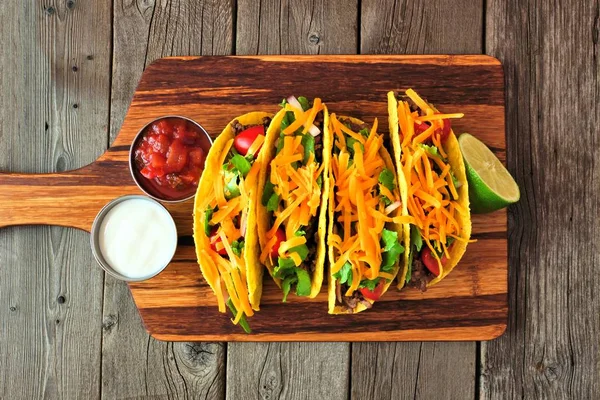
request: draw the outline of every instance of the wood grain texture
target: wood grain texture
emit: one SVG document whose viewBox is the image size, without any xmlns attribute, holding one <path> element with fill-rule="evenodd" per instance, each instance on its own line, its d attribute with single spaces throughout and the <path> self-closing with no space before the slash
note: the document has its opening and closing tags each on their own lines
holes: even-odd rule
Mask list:
<svg viewBox="0 0 600 400">
<path fill-rule="evenodd" d="M 322 343 L 318 344 L 286 343 L 271 344 L 263 343 L 229 343 L 228 349 L 227 399 L 250 398 L 272 399 L 277 398 L 295 399 L 318 398 L 345 399 L 349 390 L 349 369 L 350 345 L 346 343 Z M 357 2 L 352 0 L 340 1 L 317 1 L 243 0 L 238 2 L 236 49 L 237 55 L 274 54 L 352 54 L 356 52 L 357 42 Z"/>
<path fill-rule="evenodd" d="M 414 86 L 441 109 L 460 109 L 470 116 L 455 124 L 457 131 L 477 131 L 479 137 L 492 145 L 503 159 L 504 106 L 503 101 L 503 79 L 501 66 L 482 56 L 426 57 L 430 64 L 415 56 L 394 58 L 386 57 L 379 64 L 376 56 L 349 57 L 313 56 L 270 59 L 266 57 L 224 58 L 174 58 L 157 61 L 145 71 L 113 150 L 104 155 L 126 168 L 126 145 L 149 119 L 176 112 L 198 121 L 214 136 L 234 116 L 256 109 L 275 110 L 281 94 L 302 91 L 309 97 L 318 95 L 326 99 L 331 109 L 367 120 L 387 118 L 385 95 L 386 90 Z M 505 214 L 473 217 L 474 225 L 487 227 L 479 234 L 479 241 L 471 246 L 459 269 L 441 284 L 424 294 L 412 292 L 388 294 L 377 306 L 377 312 L 364 313 L 359 316 L 331 317 L 305 299 L 281 306 L 275 286 L 267 284 L 263 300 L 263 311 L 251 320 L 257 335 L 244 335 L 213 307 L 214 299 L 198 272 L 191 242 L 184 239 L 174 262 L 159 276 L 146 282 L 131 285 L 134 298 L 147 328 L 157 337 L 182 340 L 213 340 L 219 338 L 230 340 L 323 340 L 341 339 L 336 333 L 350 333 L 342 340 L 374 340 L 465 339 L 464 332 L 452 338 L 446 335 L 449 328 L 471 329 L 471 339 L 483 339 L 497 336 L 506 317 L 506 265 Z M 173 214 L 181 226 L 191 226 L 191 210 Z M 304 70 L 302 80 L 281 80 L 299 64 Z M 431 335 L 415 336 L 416 331 L 442 327 L 444 334 L 432 330 Z M 305 314 L 312 324 L 300 323 L 293 317 L 299 313 Z M 201 316 L 216 321 L 210 326 L 195 323 Z M 471 75 L 485 78 L 485 85 L 472 82 Z M 326 59 L 329 67 L 324 70 L 317 68 Z M 489 123 L 484 126 L 477 122 L 484 118 Z M 315 83 L 305 88 L 305 79 Z M 275 89 L 271 82 L 281 82 Z M 173 95 L 181 90 L 187 95 Z M 469 59 L 473 65 L 464 65 Z"/>
<path fill-rule="evenodd" d="M 0 167 L 2 171 L 45 172 L 72 169 L 95 160 L 106 148 L 107 128 L 110 33 L 110 3 L 89 1 L 71 2 L 14 2 L 2 1 L 0 5 L 0 36 L 3 47 L 0 59 Z M 93 259 L 89 250 L 89 236 L 83 232 L 50 227 L 36 228 L 0 229 L 0 355 L 0 399 L 65 398 L 99 398 L 100 379 L 101 335 L 100 331 L 103 273 L 93 266 Z M 3 198 L 4 205 L 19 205 L 17 198 Z M 86 59 L 87 54 L 95 54 L 98 58 L 92 61 Z"/>
<path fill-rule="evenodd" d="M 475 384 L 474 386 L 475 361 L 472 343 L 468 342 L 451 343 L 429 342 L 419 343 L 380 343 L 376 345 L 369 343 L 353 343 L 352 361 L 351 398 L 356 399 L 434 399 L 438 398 L 462 400 L 474 398 Z"/>
<path fill-rule="evenodd" d="M 405 0 L 362 0 L 361 19 L 361 54 L 480 54 L 482 49 L 483 13 L 483 2 L 479 0 L 439 0 L 434 2 Z"/>
<path fill-rule="evenodd" d="M 352 399 L 373 398 L 438 398 L 442 387 L 444 398 L 468 399 L 473 398 L 476 385 L 476 370 L 474 366 L 477 354 L 476 343 L 382 343 L 354 344 L 352 358 Z M 470 0 L 446 0 L 433 2 L 392 0 L 388 1 L 362 0 L 361 20 L 361 52 L 378 54 L 387 53 L 431 54 L 440 53 L 480 53 L 482 48 L 481 37 L 483 26 L 483 2 Z M 500 230 L 497 224 L 506 225 L 506 215 L 497 213 L 495 223 L 490 220 L 480 223 L 478 217 L 474 216 L 473 233 L 481 238 Z M 503 143 L 488 141 L 488 145 L 504 160 Z M 485 251 L 474 254 L 474 249 L 471 245 L 466 252 L 482 260 L 490 256 Z M 506 285 L 505 277 L 487 277 Z M 437 362 L 431 362 L 432 352 Z M 467 117 L 470 111 L 465 110 Z"/>
<path fill-rule="evenodd" d="M 277 54 L 354 54 L 357 50 L 357 2 L 352 0 L 336 1 L 327 1 L 323 0 L 313 1 L 263 0 L 239 0 L 238 4 L 236 40 L 236 55 Z"/>
<path fill-rule="evenodd" d="M 127 169 L 127 146 L 141 127 L 149 120 L 176 112 L 200 122 L 214 136 L 234 116 L 256 109 L 276 111 L 281 94 L 301 91 L 309 97 L 320 96 L 327 100 L 330 109 L 342 114 L 354 115 L 368 121 L 376 117 L 383 121 L 387 118 L 385 95 L 387 90 L 413 86 L 443 110 L 461 110 L 470 116 L 455 123 L 457 131 L 478 132 L 478 136 L 493 146 L 500 158 L 504 158 L 504 114 L 502 69 L 498 62 L 484 56 L 426 57 L 432 63 L 426 64 L 417 56 L 385 57 L 377 64 L 378 56 L 321 56 L 287 58 L 249 57 L 240 58 L 220 57 L 162 59 L 152 64 L 144 73 L 120 133 L 113 147 L 99 159 Z M 146 282 L 129 285 L 147 329 L 156 337 L 172 340 L 242 340 L 440 340 L 489 339 L 501 333 L 506 317 L 506 213 L 500 213 L 472 218 L 478 242 L 471 245 L 459 268 L 447 279 L 424 294 L 410 291 L 399 294 L 393 291 L 377 304 L 377 310 L 355 316 L 328 317 L 324 308 L 309 304 L 315 300 L 301 299 L 283 307 L 279 300 L 280 293 L 272 283 L 267 284 L 263 297 L 262 312 L 251 320 L 256 335 L 244 335 L 223 315 L 219 315 L 213 303 L 214 297 L 200 276 L 193 251 L 192 241 L 183 237 L 174 262 L 159 276 Z M 172 211 L 179 226 L 191 227 L 191 203 L 177 205 Z M 281 80 L 299 64 L 304 71 L 302 80 Z M 215 321 L 210 326 L 196 323 L 203 318 Z M 472 76 L 485 77 L 484 83 L 473 83 Z M 304 313 L 310 325 L 294 317 Z M 447 336 L 450 328 L 457 328 L 457 336 Z M 320 70 L 323 60 L 327 60 L 329 68 Z M 176 91 L 184 91 L 186 96 L 175 96 Z M 305 87 L 305 79 L 315 84 Z M 488 122 L 484 127 L 478 122 L 483 119 Z M 431 328 L 431 334 L 419 335 Z M 124 195 L 130 187 L 122 187 Z M 276 89 L 271 82 L 280 82 Z M 470 328 L 470 336 L 463 331 Z M 477 227 L 486 227 L 479 232 Z"/>
<path fill-rule="evenodd" d="M 496 341 L 482 344 L 481 398 L 492 399 L 543 398 L 600 399 L 600 354 L 597 347 L 600 325 L 597 297 L 600 288 L 599 267 L 600 174 L 598 167 L 600 108 L 598 101 L 600 90 L 599 42 L 600 8 L 598 1 L 576 2 L 560 1 L 549 4 L 545 2 L 490 1 L 488 5 L 486 39 L 486 51 L 504 60 L 507 86 L 507 122 L 508 166 L 521 188 L 521 201 L 509 209 L 510 315 L 507 334 Z M 570 120 L 564 118 L 565 113 L 580 117 Z"/>
<path fill-rule="evenodd" d="M 227 382 L 226 398 L 231 400 L 244 399 L 347 399 L 349 390 L 348 381 L 350 366 L 348 343 L 237 343 L 228 345 Z"/>
<path fill-rule="evenodd" d="M 224 398 L 226 345 L 217 343 L 173 343 L 157 341 L 146 333 L 126 283 L 106 276 L 103 325 L 102 394 L 104 398 L 174 398 L 215 399 Z M 119 131 L 137 84 L 144 69 L 158 57 L 173 55 L 210 54 L 228 54 L 232 46 L 232 32 L 233 8 L 231 3 L 215 1 L 160 1 L 150 2 L 117 0 L 114 7 L 114 42 L 111 122 L 111 138 L 114 139 Z M 175 215 L 180 214 L 188 215 L 191 204 L 171 210 Z M 123 175 L 116 173 L 119 179 L 111 178 L 112 183 L 123 179 L 132 184 L 129 172 Z M 177 227 L 183 234 L 191 234 L 191 225 Z"/>
</svg>

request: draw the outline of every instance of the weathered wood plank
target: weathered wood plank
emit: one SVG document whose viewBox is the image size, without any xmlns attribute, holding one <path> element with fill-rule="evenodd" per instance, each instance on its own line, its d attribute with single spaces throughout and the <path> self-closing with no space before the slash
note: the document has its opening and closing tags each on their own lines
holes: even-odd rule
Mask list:
<svg viewBox="0 0 600 400">
<path fill-rule="evenodd" d="M 600 399 L 600 354 L 597 349 L 600 330 L 597 295 L 600 288 L 599 267 L 600 174 L 596 159 L 600 149 L 599 133 L 600 111 L 597 95 L 600 91 L 599 40 L 599 2 L 583 1 L 577 2 L 561 1 L 550 4 L 545 2 L 490 1 L 487 9 L 486 50 L 504 62 L 507 86 L 507 165 L 521 187 L 521 201 L 509 210 L 510 314 L 507 333 L 498 340 L 482 344 L 481 398 L 492 399 L 543 398 Z M 563 118 L 567 114 L 577 118 Z"/>
<path fill-rule="evenodd" d="M 102 394 L 104 398 L 172 398 L 217 399 L 223 397 L 225 381 L 225 345 L 217 343 L 171 343 L 158 341 L 150 337 L 144 329 L 137 310 L 126 284 L 107 276 L 105 289 L 102 374 Z M 158 0 L 154 2 L 117 0 L 114 5 L 114 60 L 111 98 L 112 104 L 110 123 L 112 142 L 119 131 L 139 79 L 144 69 L 154 60 L 164 56 L 181 55 L 230 54 L 232 48 L 233 28 L 233 3 L 214 0 L 197 1 L 177 0 Z"/>
<path fill-rule="evenodd" d="M 226 399 L 344 399 L 348 399 L 349 353 L 347 344 L 331 343 L 270 343 L 242 344 L 230 343 L 228 346 Z"/>
<path fill-rule="evenodd" d="M 350 346 L 346 343 L 323 343 L 319 344 L 285 343 L 274 344 L 262 343 L 231 343 L 228 347 L 228 360 L 226 393 L 228 399 L 260 398 L 265 399 L 279 398 L 298 399 L 316 398 L 343 399 L 348 398 L 348 386 Z M 290 54 L 355 53 L 357 46 L 357 3 L 353 1 L 325 2 L 296 1 L 292 2 L 272 0 L 264 1 L 240 0 L 238 4 L 236 40 L 237 54 Z M 256 362 L 257 357 L 265 361 L 260 363 Z M 336 23 L 330 23 L 334 15 Z"/>
<path fill-rule="evenodd" d="M 267 54 L 355 54 L 357 50 L 357 2 L 348 0 L 340 1 L 331 1 L 321 0 L 313 1 L 261 0 L 257 1 L 247 0 L 238 0 L 236 42 L 236 55 Z"/>
<path fill-rule="evenodd" d="M 483 12 L 483 2 L 479 0 L 439 0 L 434 2 L 405 0 L 363 0 L 361 12 L 361 34 L 360 53 L 365 54 L 480 54 L 482 50 Z"/>
<path fill-rule="evenodd" d="M 425 342 L 417 343 L 354 344 L 352 348 L 352 361 L 351 392 L 352 398 L 434 398 L 440 395 L 439 389 L 443 388 L 445 398 L 454 399 L 474 398 L 476 347 L 475 343 L 446 343 Z M 361 12 L 361 53 L 383 54 L 388 53 L 428 54 L 442 53 L 480 53 L 482 48 L 483 2 L 474 0 L 431 2 L 393 0 L 387 1 L 363 0 Z"/>
<path fill-rule="evenodd" d="M 20 172 L 49 172 L 75 168 L 93 161 L 106 148 L 108 103 L 109 97 L 110 3 L 89 1 L 71 2 L 18 2 L 2 1 L 0 5 L 0 35 L 3 47 L 0 61 L 0 170 Z M 101 335 L 100 326 L 102 307 L 103 273 L 95 265 L 89 249 L 89 235 L 80 231 L 57 228 L 29 228 L 0 229 L 0 384 L 0 399 L 64 398 L 99 398 L 100 379 Z M 93 60 L 86 59 L 89 53 L 98 56 Z"/>
<path fill-rule="evenodd" d="M 475 361 L 472 343 L 462 342 L 452 344 L 437 342 L 421 342 L 407 347 L 396 343 L 382 343 L 376 346 L 368 343 L 353 343 L 351 394 L 352 398 L 361 399 L 432 399 L 439 398 L 463 400 L 474 397 L 473 375 L 475 370 Z"/>
</svg>

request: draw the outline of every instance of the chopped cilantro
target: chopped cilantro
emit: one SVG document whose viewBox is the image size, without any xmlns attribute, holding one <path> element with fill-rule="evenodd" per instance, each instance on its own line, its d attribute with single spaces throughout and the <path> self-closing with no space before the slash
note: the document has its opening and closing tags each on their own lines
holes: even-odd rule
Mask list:
<svg viewBox="0 0 600 400">
<path fill-rule="evenodd" d="M 241 326 L 245 333 L 251 333 L 251 330 L 244 314 L 242 316 L 239 321 L 239 325 Z M 232 320 L 236 318 L 238 312 L 235 307 L 231 299 L 228 299 L 226 304 L 227 304 L 234 317 Z"/>
<path fill-rule="evenodd" d="M 353 278 L 352 277 L 352 266 L 350 262 L 346 262 L 338 272 L 337 272 L 333 275 L 335 278 L 340 280 L 340 284 L 349 283 L 351 283 Z"/>
<path fill-rule="evenodd" d="M 389 190 L 392 191 L 394 190 L 396 186 L 394 182 L 394 173 L 387 168 L 384 168 L 380 173 L 378 179 L 379 182 Z"/>
<path fill-rule="evenodd" d="M 204 213 L 204 226 L 205 234 L 208 236 L 212 235 L 211 234 L 211 229 L 209 223 L 211 219 L 214 212 L 214 210 L 210 208 L 207 208 Z"/>
<path fill-rule="evenodd" d="M 233 165 L 235 170 L 239 172 L 240 175 L 244 177 L 247 175 L 251 168 L 251 164 L 250 163 L 247 159 L 242 156 L 238 154 L 234 154 L 234 156 L 230 159 L 230 163 Z"/>
</svg>

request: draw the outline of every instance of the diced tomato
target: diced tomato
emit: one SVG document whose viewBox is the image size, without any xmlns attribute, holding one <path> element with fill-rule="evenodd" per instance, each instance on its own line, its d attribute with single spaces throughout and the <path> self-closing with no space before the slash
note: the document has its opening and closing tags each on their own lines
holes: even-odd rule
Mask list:
<svg viewBox="0 0 600 400">
<path fill-rule="evenodd" d="M 149 179 L 153 179 L 157 177 L 157 173 L 149 167 L 147 166 L 140 170 L 140 174 L 146 178 Z"/>
<path fill-rule="evenodd" d="M 421 122 L 423 123 L 415 123 L 414 126 L 415 133 L 419 134 L 427 130 L 430 126 L 430 125 L 425 122 Z"/>
<path fill-rule="evenodd" d="M 152 150 L 156 152 L 160 153 L 165 156 L 167 152 L 170 145 L 170 141 L 168 135 L 163 135 L 153 134 L 147 136 L 146 141 L 147 141 L 147 145 L 151 146 Z"/>
<path fill-rule="evenodd" d="M 221 255 L 227 255 L 227 252 L 225 248 L 223 248 L 219 250 L 217 250 L 217 244 L 222 242 L 221 238 L 218 234 L 217 231 L 217 227 L 214 227 L 211 231 L 211 235 L 209 239 L 210 241 L 211 249 Z"/>
<path fill-rule="evenodd" d="M 373 291 L 372 291 L 367 288 L 360 288 L 358 289 L 363 296 L 364 297 L 371 300 L 376 301 L 380 298 L 383 292 L 385 281 L 384 279 L 381 279 L 379 283 L 374 289 Z"/>
<path fill-rule="evenodd" d="M 256 139 L 260 135 L 265 135 L 264 125 L 258 125 L 249 128 L 243 131 L 235 137 L 233 145 L 240 154 L 245 156 L 252 144 Z M 257 155 L 260 150 L 261 146 L 256 153 Z"/>
<path fill-rule="evenodd" d="M 179 140 L 174 140 L 169 149 L 167 156 L 166 167 L 166 171 L 171 172 L 180 172 L 184 168 L 187 163 L 188 154 L 186 146 Z"/>
<path fill-rule="evenodd" d="M 194 191 L 204 168 L 206 156 L 210 143 L 198 127 L 186 120 L 175 118 L 164 118 L 150 125 L 135 145 L 133 156 L 134 165 L 141 175 L 149 181 L 145 185 L 168 199 L 178 199 L 184 195 Z"/>
<path fill-rule="evenodd" d="M 442 122 L 443 123 L 443 127 L 439 134 L 440 134 L 440 139 L 442 142 L 446 140 L 448 137 L 452 128 L 451 127 L 451 123 L 450 119 L 443 119 Z"/>
<path fill-rule="evenodd" d="M 271 255 L 275 260 L 278 256 L 278 251 L 280 246 L 282 242 L 286 240 L 285 232 L 283 229 L 279 228 L 276 232 L 276 234 L 277 240 L 272 248 L 271 253 Z"/>
<path fill-rule="evenodd" d="M 162 119 L 160 120 L 155 122 L 151 127 L 151 131 L 157 134 L 162 135 L 168 135 L 172 133 L 172 126 L 167 119 Z"/>
<path fill-rule="evenodd" d="M 437 259 L 433 255 L 431 250 L 429 247 L 425 247 L 421 252 L 421 260 L 424 264 L 427 269 L 434 275 L 439 277 L 440 272 L 439 265 Z M 447 257 L 443 254 L 440 260 L 442 265 L 446 264 Z"/>
<path fill-rule="evenodd" d="M 205 155 L 203 150 L 201 148 L 197 148 L 189 152 L 189 160 L 191 164 L 192 165 L 198 168 L 204 168 L 205 159 Z"/>
<path fill-rule="evenodd" d="M 188 170 L 185 174 L 180 174 L 179 177 L 181 181 L 187 184 L 192 184 L 197 185 L 197 184 L 199 180 L 199 173 L 196 172 L 192 170 Z"/>
</svg>

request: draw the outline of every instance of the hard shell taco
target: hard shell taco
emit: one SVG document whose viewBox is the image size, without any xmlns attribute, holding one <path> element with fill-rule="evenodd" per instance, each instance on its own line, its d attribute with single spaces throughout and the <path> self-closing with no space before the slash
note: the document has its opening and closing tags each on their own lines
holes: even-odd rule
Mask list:
<svg viewBox="0 0 600 400">
<path fill-rule="evenodd" d="M 332 147 L 331 151 L 328 232 L 330 270 L 328 296 L 330 314 L 356 313 L 367 309 L 385 293 L 400 270 L 405 271 L 408 253 L 404 250 L 408 237 L 408 222 L 412 219 L 402 213 L 406 208 L 406 185 L 402 176 L 397 176 L 391 157 L 383 145 L 383 137 L 377 131 L 377 119 L 371 127 L 356 118 L 338 117 L 332 113 L 329 129 Z"/>
<path fill-rule="evenodd" d="M 471 224 L 467 181 L 463 159 L 456 137 L 451 128 L 450 118 L 461 118 L 464 114 L 442 114 L 418 95 L 414 90 L 409 89 L 399 102 L 393 92 L 388 92 L 388 107 L 390 134 L 398 173 L 403 175 L 408 186 L 407 212 L 414 220 L 410 227 L 410 244 L 408 268 L 406 273 L 398 276 L 398 289 L 405 285 L 425 291 L 427 287 L 436 284 L 449 274 L 464 254 L 471 235 Z"/>
<path fill-rule="evenodd" d="M 253 315 L 254 311 L 258 310 L 262 291 L 263 268 L 259 261 L 259 252 L 256 225 L 255 200 L 260 165 L 257 158 L 270 128 L 271 114 L 259 112 L 253 112 L 241 116 L 230 122 L 213 144 L 207 156 L 205 169 L 200 180 L 195 198 L 194 209 L 194 236 L 197 257 L 202 274 L 216 295 L 220 312 L 226 312 L 225 304 L 228 305 L 234 315 L 234 324 L 240 323 L 245 330 L 249 331 L 245 317 Z"/>
<path fill-rule="evenodd" d="M 326 173 L 330 156 L 322 149 L 328 146 L 328 137 L 325 131 L 328 117 L 327 109 L 318 97 L 311 103 L 304 97 L 290 97 L 280 105 L 284 108 L 274 117 L 272 130 L 268 132 L 260 158 L 261 170 L 259 176 L 257 202 L 257 217 L 260 246 L 260 260 L 283 291 L 283 302 L 294 287 L 296 295 L 314 298 L 319 292 L 322 285 L 325 256 L 326 210 L 326 199 L 329 189 Z"/>
</svg>

